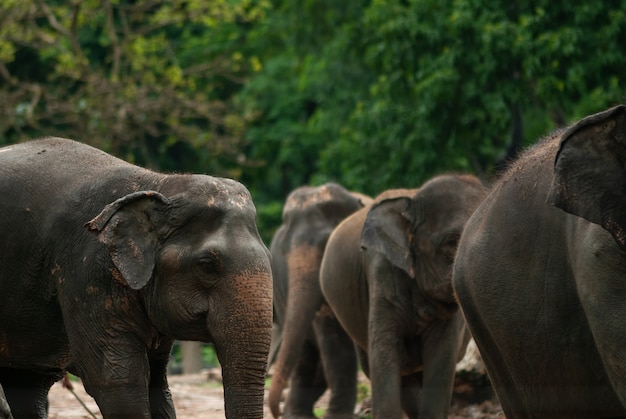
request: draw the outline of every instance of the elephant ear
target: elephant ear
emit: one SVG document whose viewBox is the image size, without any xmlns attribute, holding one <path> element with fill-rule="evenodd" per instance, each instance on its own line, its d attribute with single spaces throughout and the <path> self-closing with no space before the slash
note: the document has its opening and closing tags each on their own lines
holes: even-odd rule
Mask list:
<svg viewBox="0 0 626 419">
<path fill-rule="evenodd" d="M 404 197 L 383 200 L 373 205 L 366 217 L 361 236 L 361 248 L 373 250 L 382 254 L 395 266 L 405 271 L 411 278 L 415 278 L 415 273 L 412 261 L 411 243 L 412 229 L 412 213 L 410 209 L 412 202 L 410 198 Z"/>
<path fill-rule="evenodd" d="M 574 215 L 582 217 L 593 223 L 598 224 L 608 231 L 622 248 L 626 247 L 626 107 L 621 105 L 600 113 L 586 117 L 566 131 L 563 135 L 555 161 L 554 176 L 550 191 L 546 202 Z"/>
<path fill-rule="evenodd" d="M 128 286 L 134 290 L 138 290 L 144 287 L 152 276 L 156 260 L 157 244 L 158 240 L 157 231 L 159 215 L 168 207 L 169 200 L 160 193 L 152 191 L 140 191 L 125 196 L 106 206 L 101 213 L 86 224 L 86 228 L 98 235 L 98 239 L 107 246 L 113 262 Z"/>
</svg>

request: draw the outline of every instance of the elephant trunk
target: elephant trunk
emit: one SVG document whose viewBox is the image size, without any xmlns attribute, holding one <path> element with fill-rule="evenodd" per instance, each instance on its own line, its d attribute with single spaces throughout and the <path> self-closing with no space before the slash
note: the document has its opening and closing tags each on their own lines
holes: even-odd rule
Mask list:
<svg viewBox="0 0 626 419">
<path fill-rule="evenodd" d="M 216 352 L 222 368 L 224 392 L 225 414 L 226 418 L 263 418 L 263 404 L 266 368 L 272 329 L 272 306 L 271 275 L 267 269 L 249 269 L 242 276 L 223 281 L 220 285 L 224 289 L 215 292 L 219 299 L 209 301 L 209 314 L 207 323 L 214 339 Z"/>
<path fill-rule="evenodd" d="M 299 359 L 306 338 L 312 334 L 312 324 L 316 311 L 322 306 L 323 298 L 319 282 L 319 272 L 322 256 L 322 250 L 312 246 L 302 246 L 287 254 L 287 260 L 289 283 L 286 314 L 283 329 L 281 346 L 277 356 L 269 392 L 268 403 L 274 417 L 280 416 L 279 405 L 283 390 L 287 385 L 289 378 Z"/>
</svg>

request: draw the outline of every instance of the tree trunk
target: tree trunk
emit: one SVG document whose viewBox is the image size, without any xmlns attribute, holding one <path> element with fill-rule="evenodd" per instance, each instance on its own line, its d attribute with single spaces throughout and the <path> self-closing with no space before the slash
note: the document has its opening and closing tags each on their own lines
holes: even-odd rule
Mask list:
<svg viewBox="0 0 626 419">
<path fill-rule="evenodd" d="M 203 366 L 202 353 L 201 354 L 202 347 L 202 343 L 193 341 L 181 341 L 182 362 L 182 366 L 183 374 L 191 374 L 198 373 L 202 370 Z"/>
</svg>

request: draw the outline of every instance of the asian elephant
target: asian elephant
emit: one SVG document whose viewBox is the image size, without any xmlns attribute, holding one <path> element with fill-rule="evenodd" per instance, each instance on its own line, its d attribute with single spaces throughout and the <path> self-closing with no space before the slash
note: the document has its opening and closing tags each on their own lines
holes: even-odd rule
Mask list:
<svg viewBox="0 0 626 419">
<path fill-rule="evenodd" d="M 583 119 L 566 130 L 558 130 L 524 153 L 499 179 L 488 196 L 469 220 L 459 245 L 454 271 L 454 287 L 469 327 L 479 348 L 504 412 L 508 418 L 592 418 L 626 416 L 626 234 L 626 106 L 618 106 Z"/>
<path fill-rule="evenodd" d="M 445 418 L 450 404 L 456 363 L 463 357 L 469 337 L 464 320 L 453 295 L 451 279 L 452 265 L 457 243 L 466 221 L 486 193 L 486 189 L 476 177 L 469 175 L 441 175 L 430 180 L 416 190 L 390 190 L 375 198 L 374 203 L 350 216 L 335 229 L 328 242 L 323 259 L 320 274 L 321 287 L 326 300 L 344 328 L 356 344 L 363 369 L 371 380 L 373 413 L 376 418 L 402 418 L 403 411 L 411 418 Z"/>
<path fill-rule="evenodd" d="M 351 192 L 334 183 L 328 183 L 317 187 L 303 186 L 292 191 L 287 198 L 283 210 L 283 222 L 274 236 L 270 246 L 274 279 L 274 298 L 275 324 L 281 332 L 282 340 L 275 361 L 269 396 L 269 405 L 274 416 L 279 416 L 279 404 L 283 390 L 290 380 L 290 391 L 284 406 L 284 417 L 313 418 L 313 405 L 327 388 L 331 388 L 331 397 L 326 414 L 327 418 L 352 415 L 356 401 L 356 357 L 352 343 L 324 303 L 319 283 L 319 268 L 326 243 L 332 231 L 341 220 L 364 206 L 365 202 L 371 199 L 363 195 Z"/>
<path fill-rule="evenodd" d="M 0 381 L 15 417 L 46 417 L 46 397 L 50 386 L 68 371 L 80 377 L 88 393 L 94 397 L 104 418 L 174 418 L 175 413 L 165 374 L 173 339 L 213 342 L 222 367 L 226 418 L 262 418 L 265 373 L 272 328 L 272 279 L 269 253 L 257 231 L 254 206 L 247 188 L 235 181 L 203 175 L 159 174 L 130 164 L 84 144 L 60 138 L 47 138 L 0 148 L 0 366 Z"/>
</svg>

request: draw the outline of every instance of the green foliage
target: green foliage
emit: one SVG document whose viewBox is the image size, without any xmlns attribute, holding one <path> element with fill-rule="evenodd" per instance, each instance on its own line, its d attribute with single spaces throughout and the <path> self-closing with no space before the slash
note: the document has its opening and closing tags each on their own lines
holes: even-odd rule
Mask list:
<svg viewBox="0 0 626 419">
<path fill-rule="evenodd" d="M 369 382 L 359 382 L 357 385 L 357 402 L 360 403 L 371 396 L 371 390 Z"/>
<path fill-rule="evenodd" d="M 326 410 L 327 409 L 318 407 L 313 409 L 313 413 L 315 417 L 324 417 Z"/>
<path fill-rule="evenodd" d="M 272 167 L 266 169 L 273 186 L 283 194 L 298 184 L 336 180 L 350 188 L 374 194 L 391 187 L 414 186 L 441 171 L 471 171 L 489 177 L 513 136 L 513 117 L 516 111 L 521 115 L 522 145 L 532 143 L 540 136 L 587 113 L 593 113 L 624 99 L 624 88 L 619 67 L 624 65 L 624 3 L 579 3 L 576 8 L 546 1 L 519 4 L 507 2 L 458 1 L 445 3 L 428 0 L 352 2 L 348 13 L 326 25 L 319 22 L 320 14 L 308 13 L 300 7 L 277 7 L 270 15 L 274 32 L 290 34 L 288 22 L 304 20 L 313 24 L 301 26 L 293 36 L 281 38 L 283 49 L 271 49 L 264 62 L 284 65 L 267 66 L 246 85 L 239 98 L 258 112 L 249 130 L 250 152 L 264 159 L 274 155 Z M 305 155 L 309 164 L 301 163 Z"/>
<path fill-rule="evenodd" d="M 263 18 L 268 5 L 262 1 L 137 1 L 124 0 L 99 2 L 91 0 L 79 2 L 25 0 L 5 2 L 0 7 L 0 91 L 4 99 L 0 112 L 0 143 L 11 143 L 46 135 L 60 135 L 90 143 L 128 160 L 153 168 L 207 172 L 236 177 L 239 172 L 242 134 L 245 121 L 228 104 L 228 100 L 241 86 L 258 65 L 258 58 L 243 54 L 240 47 L 246 34 L 245 26 Z"/>
<path fill-rule="evenodd" d="M 214 346 L 211 344 L 204 344 L 201 346 L 202 364 L 204 368 L 212 368 L 217 367 L 220 365 Z M 171 355 L 171 364 L 180 367 L 182 364 L 182 349 L 180 344 L 174 344 Z"/>
<path fill-rule="evenodd" d="M 210 368 L 217 367 L 220 365 L 215 349 L 213 345 L 203 345 L 201 349 L 202 357 L 203 361 L 203 365 Z"/>
<path fill-rule="evenodd" d="M 5 0 L 0 6 L 0 145 L 43 135 L 58 135 L 86 141 L 131 161 L 160 170 L 194 171 L 238 178 L 250 189 L 257 203 L 261 233 L 268 242 L 280 220 L 282 204 L 288 193 L 298 186 L 334 180 L 351 189 L 374 195 L 388 188 L 416 186 L 440 171 L 470 171 L 490 179 L 502 159 L 519 147 L 530 145 L 553 129 L 626 100 L 623 73 L 626 61 L 626 1 L 562 3 L 544 0 L 528 2 L 469 0 L 364 0 L 338 1 L 236 0 L 113 1 Z"/>
</svg>

